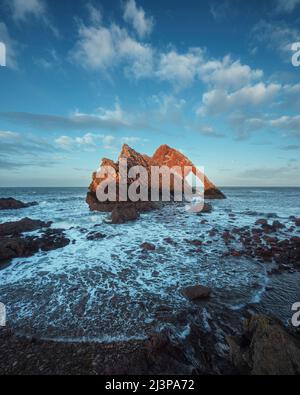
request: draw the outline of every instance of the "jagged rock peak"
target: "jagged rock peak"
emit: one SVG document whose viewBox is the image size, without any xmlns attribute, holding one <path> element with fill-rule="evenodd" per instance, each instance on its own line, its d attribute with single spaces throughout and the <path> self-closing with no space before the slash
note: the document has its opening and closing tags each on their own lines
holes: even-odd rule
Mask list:
<svg viewBox="0 0 300 395">
<path fill-rule="evenodd" d="M 101 166 L 111 165 L 116 171 L 116 176 L 115 178 L 118 184 L 120 175 L 119 162 L 121 158 L 126 158 L 128 167 L 129 169 L 134 166 L 142 166 L 148 170 L 148 186 L 151 175 L 151 166 L 168 166 L 169 168 L 177 166 L 182 169 L 186 166 L 192 167 L 191 171 L 196 174 L 196 166 L 183 154 L 179 151 L 167 145 L 162 145 L 157 149 L 152 157 L 137 152 L 127 144 L 124 144 L 119 157 L 119 161 L 115 162 L 107 158 L 103 158 Z M 224 199 L 225 195 L 203 174 L 200 173 L 200 177 L 204 184 L 205 196 L 206 199 Z M 93 207 L 98 205 L 95 199 L 95 195 L 98 185 L 103 181 L 97 177 L 97 173 L 94 173 L 92 182 L 89 189 L 90 191 L 89 201 L 93 200 Z M 129 179 L 127 182 L 129 184 L 133 181 Z M 187 176 L 188 172 L 184 175 Z"/>
</svg>

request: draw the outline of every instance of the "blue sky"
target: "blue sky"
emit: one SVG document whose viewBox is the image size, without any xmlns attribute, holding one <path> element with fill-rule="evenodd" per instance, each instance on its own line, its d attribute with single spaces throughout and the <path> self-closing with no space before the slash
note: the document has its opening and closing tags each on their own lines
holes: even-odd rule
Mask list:
<svg viewBox="0 0 300 395">
<path fill-rule="evenodd" d="M 140 0 L 0 0 L 0 41 L 5 43 L 7 50 L 7 67 L 0 67 L 0 186 L 87 186 L 102 157 L 116 158 L 123 143 L 127 143 L 139 151 L 151 155 L 160 144 L 167 144 L 181 150 L 199 166 L 203 166 L 210 179 L 221 186 L 300 186 L 299 170 L 300 128 L 300 68 L 292 65 L 291 43 L 300 41 L 300 0 L 271 0 L 246 2 L 241 0 L 164 0 L 160 1 Z"/>
</svg>

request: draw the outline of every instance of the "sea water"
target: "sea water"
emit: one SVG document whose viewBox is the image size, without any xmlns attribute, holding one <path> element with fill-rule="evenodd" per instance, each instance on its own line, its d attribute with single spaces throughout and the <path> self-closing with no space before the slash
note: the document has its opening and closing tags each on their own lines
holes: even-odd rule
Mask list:
<svg viewBox="0 0 300 395">
<path fill-rule="evenodd" d="M 1 188 L 0 197 L 12 197 L 26 202 L 37 201 L 39 205 L 20 210 L 1 211 L 1 222 L 15 221 L 25 217 L 53 222 L 52 227 L 65 229 L 66 236 L 72 241 L 67 247 L 54 251 L 37 253 L 34 257 L 16 259 L 9 265 L 0 270 L 0 301 L 6 305 L 7 323 L 18 332 L 27 335 L 35 335 L 58 340 L 75 340 L 110 341 L 144 337 L 148 333 L 168 325 L 176 325 L 176 320 L 171 320 L 179 311 L 187 311 L 194 305 L 184 298 L 181 292 L 182 288 L 190 285 L 201 284 L 213 288 L 213 301 L 234 310 L 250 303 L 257 303 L 262 311 L 274 314 L 286 321 L 291 315 L 290 311 L 292 304 L 300 300 L 300 273 L 286 273 L 275 278 L 276 290 L 274 295 L 265 293 L 271 278 L 267 274 L 268 264 L 259 263 L 254 259 L 246 258 L 222 257 L 225 247 L 220 237 L 211 237 L 207 234 L 214 227 L 221 233 L 234 227 L 254 226 L 255 221 L 268 215 L 272 220 L 277 219 L 288 226 L 293 224 L 289 218 L 293 215 L 299 217 L 300 211 L 300 188 L 222 188 L 228 199 L 212 201 L 213 213 L 198 215 L 188 213 L 183 204 L 166 205 L 160 210 L 142 214 L 140 220 L 120 225 L 113 225 L 106 222 L 108 213 L 91 212 L 85 202 L 86 188 Z M 210 245 L 204 246 L 202 253 L 186 241 L 198 239 L 204 242 L 213 241 Z M 155 252 L 143 252 L 139 246 L 145 242 L 154 243 L 156 248 Z M 104 234 L 105 238 L 92 241 L 87 240 L 87 234 L 96 231 Z M 164 238 L 171 238 L 174 243 L 168 244 Z M 204 224 L 200 222 L 204 219 L 208 221 Z"/>
</svg>

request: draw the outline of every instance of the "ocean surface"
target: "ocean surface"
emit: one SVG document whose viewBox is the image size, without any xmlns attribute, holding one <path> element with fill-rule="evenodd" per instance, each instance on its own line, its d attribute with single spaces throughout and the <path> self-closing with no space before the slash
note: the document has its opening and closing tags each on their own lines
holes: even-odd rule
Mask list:
<svg viewBox="0 0 300 395">
<path fill-rule="evenodd" d="M 255 220 L 268 216 L 291 227 L 290 215 L 300 217 L 300 188 L 222 188 L 227 200 L 212 201 L 213 213 L 198 215 L 188 213 L 183 204 L 168 205 L 157 211 L 143 214 L 138 221 L 121 225 L 106 224 L 107 213 L 90 212 L 85 200 L 87 190 L 83 188 L 0 188 L 0 197 L 13 197 L 26 202 L 37 201 L 40 205 L 21 210 L 1 211 L 1 222 L 15 221 L 25 217 L 53 222 L 52 228 L 63 228 L 72 242 L 65 248 L 45 253 L 41 252 L 30 258 L 15 259 L 12 264 L 0 270 L 0 301 L 6 304 L 8 324 L 18 332 L 27 335 L 35 335 L 58 340 L 88 340 L 105 342 L 133 338 L 142 338 L 150 332 L 172 325 L 178 325 L 178 331 L 187 331 L 172 319 L 178 312 L 190 309 L 193 305 L 181 295 L 181 288 L 191 285 L 200 284 L 213 288 L 213 302 L 234 309 L 247 304 L 256 304 L 261 311 L 277 315 L 287 323 L 291 317 L 291 305 L 300 300 L 300 273 L 288 273 L 271 277 L 266 274 L 269 264 L 261 264 L 253 259 L 222 257 L 225 247 L 220 239 L 207 235 L 213 227 L 221 231 L 247 225 L 254 226 Z M 200 254 L 185 240 L 196 240 L 211 241 Z M 88 241 L 86 236 L 93 231 L 98 231 L 107 236 L 102 240 Z M 143 252 L 139 246 L 146 241 L 155 244 L 156 252 Z M 271 281 L 276 291 L 265 292 Z M 174 245 L 168 244 L 163 240 L 168 237 L 173 239 Z M 201 224 L 202 219 L 208 220 L 207 224 Z"/>
</svg>

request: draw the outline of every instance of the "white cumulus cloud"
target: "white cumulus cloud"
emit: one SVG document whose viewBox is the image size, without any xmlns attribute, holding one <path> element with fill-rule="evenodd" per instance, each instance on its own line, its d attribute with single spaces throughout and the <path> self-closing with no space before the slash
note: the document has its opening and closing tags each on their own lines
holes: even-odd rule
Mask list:
<svg viewBox="0 0 300 395">
<path fill-rule="evenodd" d="M 152 71 L 152 65 L 153 55 L 151 47 L 145 44 L 140 43 L 133 38 L 129 36 L 127 30 L 121 28 L 115 24 L 109 27 L 99 26 L 98 27 L 81 25 L 79 29 L 79 37 L 76 45 L 71 54 L 72 59 L 84 67 L 93 70 L 100 70 L 109 74 L 112 69 L 122 64 L 125 70 L 130 68 L 130 73 L 136 78 L 140 78 L 149 75 Z"/>
<path fill-rule="evenodd" d="M 262 82 L 253 85 L 249 85 L 242 88 L 231 93 L 223 89 L 217 89 L 206 92 L 203 96 L 202 101 L 202 105 L 198 110 L 198 115 L 204 115 L 208 113 L 213 114 L 221 114 L 230 111 L 234 111 L 240 108 L 250 107 L 255 107 L 270 103 L 275 99 L 281 88 L 280 84 L 266 84 Z"/>
<path fill-rule="evenodd" d="M 147 17 L 145 12 L 142 7 L 138 7 L 135 0 L 128 0 L 124 6 L 124 20 L 132 25 L 138 34 L 140 38 L 143 38 L 151 33 L 153 28 L 153 17 Z"/>
</svg>

